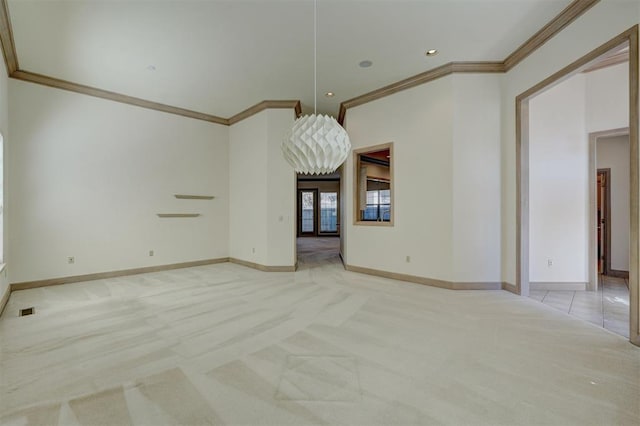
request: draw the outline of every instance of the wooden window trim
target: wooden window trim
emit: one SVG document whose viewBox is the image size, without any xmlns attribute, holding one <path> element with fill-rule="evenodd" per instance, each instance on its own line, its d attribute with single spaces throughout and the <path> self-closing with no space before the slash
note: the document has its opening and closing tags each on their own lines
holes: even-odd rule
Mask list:
<svg viewBox="0 0 640 426">
<path fill-rule="evenodd" d="M 393 227 L 395 219 L 395 198 L 394 157 L 394 142 L 364 147 L 353 150 L 353 162 L 354 166 L 353 171 L 353 225 L 372 226 Z M 369 152 L 379 151 L 389 149 L 390 162 L 389 166 L 390 182 L 390 197 L 391 201 L 390 212 L 390 222 L 364 221 L 359 220 L 359 213 L 360 209 L 359 200 L 359 185 L 360 155 Z"/>
</svg>

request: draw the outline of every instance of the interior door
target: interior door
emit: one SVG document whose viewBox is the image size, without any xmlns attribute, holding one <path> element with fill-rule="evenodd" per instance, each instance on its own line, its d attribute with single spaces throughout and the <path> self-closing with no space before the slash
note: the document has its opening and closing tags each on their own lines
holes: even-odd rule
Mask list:
<svg viewBox="0 0 640 426">
<path fill-rule="evenodd" d="M 317 226 L 318 198 L 318 191 L 314 189 L 303 189 L 298 191 L 298 236 L 317 236 L 318 232 Z"/>
<path fill-rule="evenodd" d="M 607 257 L 608 231 L 607 227 L 608 225 L 608 195 L 607 191 L 608 183 L 608 170 L 598 170 L 597 181 L 597 227 L 598 271 L 599 274 L 606 274 L 608 261 Z"/>
</svg>

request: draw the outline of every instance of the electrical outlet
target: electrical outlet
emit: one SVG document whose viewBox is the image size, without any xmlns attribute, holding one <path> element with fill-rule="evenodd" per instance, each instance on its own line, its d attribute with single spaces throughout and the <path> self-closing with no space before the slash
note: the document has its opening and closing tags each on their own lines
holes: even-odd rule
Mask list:
<svg viewBox="0 0 640 426">
<path fill-rule="evenodd" d="M 252 248 L 252 253 L 256 254 L 255 253 L 255 248 Z"/>
<path fill-rule="evenodd" d="M 552 259 L 548 259 L 547 264 L 548 267 L 552 267 L 553 265 L 553 261 Z"/>
<path fill-rule="evenodd" d="M 406 256 L 406 263 L 410 263 L 411 262 L 411 258 L 410 256 Z"/>
<path fill-rule="evenodd" d="M 68 264 L 74 264 L 75 262 L 75 257 L 73 256 L 69 256 L 67 259 Z"/>
<path fill-rule="evenodd" d="M 149 250 L 149 255 L 150 257 L 154 256 L 154 250 Z"/>
</svg>

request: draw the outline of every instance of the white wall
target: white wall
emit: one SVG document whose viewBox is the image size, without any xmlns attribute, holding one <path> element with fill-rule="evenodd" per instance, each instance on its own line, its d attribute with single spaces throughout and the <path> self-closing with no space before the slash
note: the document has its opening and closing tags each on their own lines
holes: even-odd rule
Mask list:
<svg viewBox="0 0 640 426">
<path fill-rule="evenodd" d="M 629 268 L 629 193 L 629 135 L 616 137 L 598 139 L 596 148 L 597 168 L 610 168 L 611 208 L 610 216 L 611 224 L 611 269 L 628 272 Z"/>
<path fill-rule="evenodd" d="M 344 221 L 342 228 L 345 232 L 344 248 L 348 264 L 363 267 L 450 281 L 454 278 L 452 269 L 453 223 L 452 139 L 453 135 L 453 78 L 448 76 L 427 84 L 386 97 L 349 110 L 346 125 L 354 149 L 390 142 L 394 142 L 394 227 L 353 225 L 353 156 L 347 159 L 344 169 L 345 191 L 342 196 L 345 203 Z M 411 256 L 411 263 L 405 261 L 406 256 Z"/>
<path fill-rule="evenodd" d="M 10 171 L 11 192 L 8 205 L 10 214 L 10 280 L 17 282 L 223 257 L 228 257 L 228 127 L 18 81 L 12 80 L 9 85 L 11 132 Z M 155 213 L 192 212 L 202 213 L 202 217 L 182 219 L 159 219 Z M 172 195 L 181 193 L 215 195 L 214 201 L 177 200 Z M 67 256 L 75 256 L 75 264 L 67 264 Z M 155 250 L 155 257 L 148 257 L 148 250 Z"/>
<path fill-rule="evenodd" d="M 0 216 L 0 246 L 0 263 L 8 261 L 8 234 L 7 230 L 9 225 L 8 220 L 8 214 L 6 210 L 8 195 L 9 191 L 6 184 L 8 175 L 8 157 L 10 137 L 9 132 L 9 111 L 8 80 L 6 67 L 0 65 L 1 70 L 0 73 L 0 132 L 3 138 L 3 143 L 2 152 L 0 152 L 0 163 L 2 166 L 0 169 L 0 179 L 2 183 L 0 190 L 0 203 L 2 206 Z M 8 289 L 9 282 L 8 277 L 8 271 L 5 271 L 0 274 L 0 299 Z"/>
<path fill-rule="evenodd" d="M 467 74 L 449 76 L 349 110 L 347 127 L 354 149 L 394 141 L 394 227 L 353 225 L 353 159 L 349 157 L 345 169 L 346 191 L 343 195 L 347 208 L 345 219 L 347 263 L 351 265 L 455 282 L 500 282 L 500 75 Z M 411 256 L 411 263 L 406 262 L 406 256 Z"/>
<path fill-rule="evenodd" d="M 635 1 L 605 1 L 598 3 L 560 33 L 546 43 L 504 76 L 502 95 L 502 207 L 502 276 L 504 281 L 515 283 L 516 245 L 516 191 L 515 109 L 515 100 L 517 96 L 584 55 L 640 22 L 640 4 Z"/>
<path fill-rule="evenodd" d="M 530 168 L 529 172 L 530 186 L 529 192 L 530 208 L 530 282 L 577 282 L 584 283 L 588 281 L 588 241 L 587 237 L 588 211 L 588 139 L 586 131 L 586 105 L 585 74 L 578 74 L 532 99 L 529 104 L 529 142 Z M 553 266 L 547 265 L 550 259 Z"/>
<path fill-rule="evenodd" d="M 629 81 L 628 74 L 629 70 L 628 61 L 618 65 L 597 70 L 585 74 L 586 78 L 587 105 L 586 116 L 587 131 L 590 133 L 595 132 L 628 127 L 629 117 L 629 108 L 628 91 Z"/>
<path fill-rule="evenodd" d="M 265 219 L 267 208 L 267 160 L 267 112 L 263 111 L 230 127 L 230 147 L 229 158 L 230 178 L 229 182 L 230 204 L 230 257 L 265 265 L 267 261 L 267 232 L 265 224 Z"/>
<path fill-rule="evenodd" d="M 454 91 L 453 155 L 453 279 L 457 282 L 500 282 L 500 276 L 500 93 L 500 75 L 474 74 L 458 74 L 453 76 Z"/>
<path fill-rule="evenodd" d="M 295 235 L 294 226 L 296 189 L 293 169 L 283 158 L 280 147 L 283 138 L 295 119 L 292 109 L 268 109 L 231 126 L 230 133 L 230 257 L 267 266 L 293 266 L 295 262 Z"/>
<path fill-rule="evenodd" d="M 267 114 L 268 119 L 267 146 L 268 153 L 267 160 L 267 181 L 268 185 L 267 200 L 268 209 L 266 220 L 268 250 L 267 257 L 267 265 L 276 266 L 290 266 L 295 264 L 296 242 L 296 213 L 296 174 L 284 158 L 280 146 L 286 133 L 294 123 L 295 114 L 293 110 L 287 109 L 268 109 Z"/>
</svg>

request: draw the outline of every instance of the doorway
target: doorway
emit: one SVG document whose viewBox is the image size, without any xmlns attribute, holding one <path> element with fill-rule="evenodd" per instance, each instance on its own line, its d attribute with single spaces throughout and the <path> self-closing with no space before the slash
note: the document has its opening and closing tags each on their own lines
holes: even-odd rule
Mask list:
<svg viewBox="0 0 640 426">
<path fill-rule="evenodd" d="M 640 212 L 638 200 L 640 191 L 639 168 L 640 170 L 638 135 L 639 131 L 638 78 L 639 72 L 638 49 L 638 27 L 635 26 L 604 44 L 522 93 L 516 97 L 516 257 L 516 280 L 515 293 L 528 297 L 530 293 L 530 248 L 532 233 L 530 227 L 530 122 L 530 100 L 554 86 L 579 73 L 598 61 L 626 49 L 628 53 L 628 103 L 630 160 L 629 213 L 630 230 L 629 235 L 629 278 L 627 282 L 629 290 L 628 321 L 627 326 L 630 343 L 640 346 L 640 300 L 639 285 L 640 257 L 638 253 L 640 249 Z M 593 244 L 585 245 L 587 251 L 594 254 L 593 265 L 597 264 L 595 257 L 596 252 L 595 227 L 592 227 L 594 237 Z M 540 262 L 539 267 L 555 267 L 554 259 L 547 259 L 544 263 Z M 590 271 L 597 275 L 597 270 L 594 266 Z M 593 181 L 597 178 L 596 173 L 592 173 Z M 595 189 L 595 182 L 591 187 Z"/>
<path fill-rule="evenodd" d="M 340 182 L 338 177 L 305 176 L 304 178 L 298 178 L 297 187 L 298 194 L 297 209 L 297 237 L 324 237 L 326 236 L 339 237 L 340 233 Z"/>
<path fill-rule="evenodd" d="M 337 265 L 341 263 L 339 255 L 340 251 L 341 193 L 341 171 L 326 175 L 297 175 L 297 233 L 296 238 L 297 260 L 298 270 L 330 265 Z"/>
<path fill-rule="evenodd" d="M 589 134 L 589 244 L 589 290 L 598 291 L 602 283 L 602 276 L 622 278 L 629 280 L 630 264 L 630 202 L 631 198 L 630 193 L 630 127 L 594 132 Z"/>
<path fill-rule="evenodd" d="M 640 300 L 639 285 L 640 259 L 640 218 L 639 199 L 640 192 L 638 142 L 639 93 L 638 80 L 639 76 L 638 45 L 638 26 L 634 26 L 522 93 L 516 97 L 516 245 L 516 293 L 527 297 L 530 292 L 530 228 L 529 207 L 530 187 L 529 140 L 529 101 L 535 96 L 585 69 L 595 62 L 626 46 L 628 50 L 628 96 L 630 167 L 630 181 L 629 192 L 630 202 L 629 213 L 630 217 L 629 254 L 629 321 L 628 325 L 630 342 L 640 347 Z M 589 246 L 595 254 L 595 242 Z M 592 173 L 594 181 L 596 176 Z M 595 268 L 590 269 L 595 272 Z"/>
</svg>

